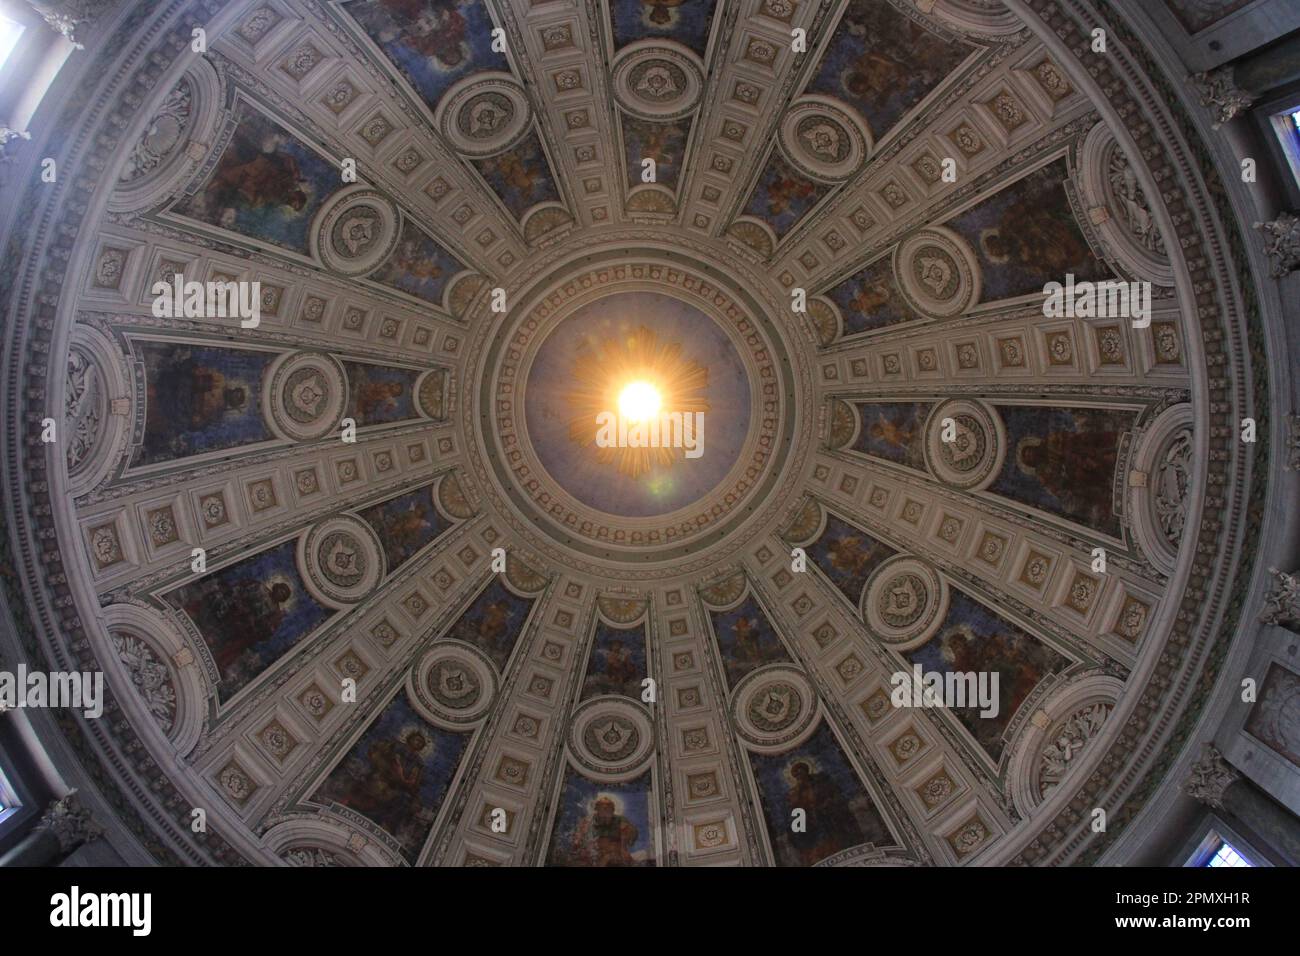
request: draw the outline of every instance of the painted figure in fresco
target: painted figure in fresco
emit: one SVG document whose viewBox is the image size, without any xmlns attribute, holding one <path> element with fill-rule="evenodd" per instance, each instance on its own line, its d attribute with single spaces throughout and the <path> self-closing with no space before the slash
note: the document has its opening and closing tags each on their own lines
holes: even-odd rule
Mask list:
<svg viewBox="0 0 1300 956">
<path fill-rule="evenodd" d="M 810 866 L 839 850 L 866 842 L 866 838 L 838 786 L 828 775 L 813 770 L 807 761 L 799 760 L 789 767 L 790 786 L 787 795 L 788 804 L 786 818 L 790 819 L 793 810 L 802 809 L 806 814 L 806 832 L 792 832 L 791 840 L 803 865 Z"/>
<path fill-rule="evenodd" d="M 224 676 L 247 650 L 274 635 L 286 613 L 286 606 L 293 596 L 293 589 L 285 581 L 276 581 L 270 585 L 252 578 L 242 578 L 229 585 L 213 582 L 214 587 L 206 589 L 190 598 L 184 605 L 184 609 L 208 640 L 220 639 L 213 649 L 214 660 Z"/>
<path fill-rule="evenodd" d="M 869 313 L 888 304 L 892 298 L 890 289 L 884 279 L 878 279 L 872 282 L 863 284 L 848 304 L 852 310 L 864 314 Z"/>
<path fill-rule="evenodd" d="M 388 738 L 377 740 L 367 749 L 365 769 L 356 785 L 339 798 L 339 802 L 370 818 L 392 833 L 402 822 L 419 813 L 421 807 L 420 786 L 423 769 L 422 754 L 429 745 L 428 737 L 413 729 L 400 739 Z"/>
<path fill-rule="evenodd" d="M 640 0 L 644 9 L 643 16 L 647 22 L 661 28 L 671 25 L 678 15 L 676 9 L 688 0 Z"/>
<path fill-rule="evenodd" d="M 756 619 L 748 617 L 739 617 L 731 629 L 735 638 L 735 653 L 738 660 L 744 662 L 755 662 L 762 659 L 762 653 L 760 643 L 761 633 L 759 629 L 759 623 Z"/>
<path fill-rule="evenodd" d="M 793 177 L 777 176 L 767 189 L 767 208 L 769 216 L 776 217 L 790 209 L 795 203 L 805 200 L 814 194 L 815 188 L 809 181 Z"/>
<path fill-rule="evenodd" d="M 675 161 L 676 157 L 667 153 L 677 131 L 675 127 L 662 123 L 643 123 L 636 126 L 636 141 L 639 146 L 638 154 L 642 157 L 653 158 L 658 166 L 662 167 L 670 165 Z"/>
<path fill-rule="evenodd" d="M 508 190 L 517 191 L 526 202 L 530 201 L 537 186 L 540 173 L 539 168 L 527 166 L 515 152 L 507 152 L 493 159 L 484 161 L 484 165 L 491 165 Z"/>
<path fill-rule="evenodd" d="M 916 420 L 901 420 L 887 417 L 883 414 L 879 414 L 876 419 L 868 428 L 868 434 L 875 440 L 904 452 L 913 442 L 918 424 Z"/>
<path fill-rule="evenodd" d="M 306 178 L 293 155 L 281 149 L 278 137 L 270 136 L 260 142 L 237 131 L 205 191 L 207 203 L 222 210 L 287 206 L 297 212 L 306 205 L 309 198 L 302 185 Z"/>
<path fill-rule="evenodd" d="M 832 538 L 828 543 L 827 549 L 833 568 L 851 577 L 864 577 L 868 566 L 873 559 L 872 548 L 866 544 L 861 537 L 853 535 Z"/>
<path fill-rule="evenodd" d="M 1044 489 L 1057 498 L 1069 513 L 1094 520 L 1102 520 L 1110 513 L 1116 451 L 1121 434 L 1112 430 L 1051 430 L 1045 437 L 1031 436 L 1020 439 L 1016 448 L 1016 463 L 1021 472 L 1036 479 Z"/>
<path fill-rule="evenodd" d="M 424 241 L 420 238 L 406 237 L 400 241 L 393 254 L 392 269 L 398 274 L 414 280 L 433 280 L 443 276 L 443 270 L 426 252 Z"/>
<path fill-rule="evenodd" d="M 610 795 L 602 793 L 593 802 L 592 811 L 577 824 L 572 840 L 572 864 L 596 867 L 619 866 L 630 866 L 635 864 L 631 851 L 638 837 L 638 830 L 634 824 L 618 812 L 614 799 Z"/>
<path fill-rule="evenodd" d="M 367 417 L 379 411 L 394 411 L 398 406 L 397 398 L 403 394 L 403 384 L 399 382 L 375 382 L 367 381 L 359 385 L 356 392 L 357 410 L 361 416 Z"/>
<path fill-rule="evenodd" d="M 469 614 L 463 619 L 465 626 L 456 636 L 491 652 L 498 652 L 508 650 L 510 633 L 510 612 L 508 606 L 501 600 L 489 602 L 476 622 Z"/>
<path fill-rule="evenodd" d="M 387 515 L 382 526 L 383 536 L 388 543 L 397 545 L 407 552 L 415 550 L 427 541 L 428 533 L 433 525 L 422 509 L 412 507 L 393 515 Z"/>
<path fill-rule="evenodd" d="M 1000 628 L 990 633 L 978 633 L 968 624 L 960 623 L 945 629 L 940 636 L 945 660 L 953 671 L 966 672 L 996 671 L 1001 675 L 999 681 L 1002 700 L 1001 712 L 1008 720 L 1045 674 L 1041 664 L 1031 657 L 1037 646 L 1033 642 Z"/>
<path fill-rule="evenodd" d="M 467 22 L 460 10 L 463 0 L 454 4 L 427 0 L 380 0 L 380 4 L 389 14 L 393 22 L 403 26 L 402 43 L 410 49 L 433 59 L 445 69 L 460 67 L 469 54 L 466 42 Z"/>
<path fill-rule="evenodd" d="M 928 63 L 943 57 L 943 47 L 928 31 L 901 18 L 881 15 L 871 4 L 859 2 L 852 5 L 845 13 L 842 21 L 849 35 L 855 39 L 861 51 L 839 77 L 844 89 L 851 97 L 862 99 L 880 99 L 917 81 L 928 87 L 937 82 L 941 75 Z"/>
<path fill-rule="evenodd" d="M 864 99 L 878 97 L 881 93 L 907 86 L 916 65 L 905 62 L 883 49 L 869 49 L 863 51 L 840 77 L 846 92 L 853 97 Z M 855 32 L 850 25 L 850 33 Z"/>
<path fill-rule="evenodd" d="M 602 673 L 606 687 L 616 690 L 621 690 L 630 682 L 636 682 L 636 667 L 628 649 L 622 641 L 612 640 L 609 645 L 604 658 Z"/>
<path fill-rule="evenodd" d="M 1050 189 L 1032 189 L 1017 197 L 1002 214 L 996 227 L 984 231 L 981 235 L 981 245 L 989 260 L 995 263 L 1025 266 L 1051 275 L 1064 274 L 1079 264 L 1094 259 L 1070 215 L 1061 211 L 1048 192 L 1062 188 L 1059 184 L 1051 184 Z"/>
<path fill-rule="evenodd" d="M 433 525 L 419 508 L 413 505 L 395 515 L 389 516 L 383 525 L 383 537 L 402 545 L 408 550 L 421 543 Z"/>
<path fill-rule="evenodd" d="M 148 399 L 162 414 L 150 417 L 150 422 L 170 428 L 178 422 L 183 430 L 199 431 L 218 422 L 228 414 L 239 414 L 246 410 L 249 395 L 246 385 L 231 383 L 220 369 L 206 366 L 188 356 L 163 366 L 149 384 Z"/>
</svg>

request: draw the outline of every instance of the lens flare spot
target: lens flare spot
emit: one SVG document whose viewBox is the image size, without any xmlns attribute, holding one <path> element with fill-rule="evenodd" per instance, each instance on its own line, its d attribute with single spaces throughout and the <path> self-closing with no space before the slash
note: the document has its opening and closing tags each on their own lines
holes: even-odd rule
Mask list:
<svg viewBox="0 0 1300 956">
<path fill-rule="evenodd" d="M 659 391 L 651 382 L 635 381 L 626 385 L 619 394 L 618 402 L 620 415 L 630 422 L 643 422 L 658 414 L 661 407 L 662 399 Z"/>
</svg>

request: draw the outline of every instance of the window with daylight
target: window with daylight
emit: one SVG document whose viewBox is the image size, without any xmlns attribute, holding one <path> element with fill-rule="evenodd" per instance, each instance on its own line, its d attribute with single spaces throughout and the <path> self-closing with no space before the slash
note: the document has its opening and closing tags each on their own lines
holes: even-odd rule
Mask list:
<svg viewBox="0 0 1300 956">
<path fill-rule="evenodd" d="M 1246 837 L 1229 826 L 1227 822 L 1216 816 L 1212 815 L 1203 821 L 1180 855 L 1182 866 L 1192 868 L 1248 868 L 1269 867 L 1273 865 Z"/>
<path fill-rule="evenodd" d="M 19 812 L 23 808 L 17 793 L 6 777 L 4 771 L 0 767 L 0 828 L 3 828 L 4 823 Z"/>
<path fill-rule="evenodd" d="M 0 69 L 6 63 L 25 30 L 24 26 L 7 17 L 0 15 Z"/>
<path fill-rule="evenodd" d="M 1228 842 L 1220 840 L 1213 854 L 1201 865 L 1205 867 L 1253 867 L 1253 864 L 1246 859 Z"/>
<path fill-rule="evenodd" d="M 1300 188 L 1300 98 L 1293 90 L 1290 96 L 1280 101 L 1274 101 L 1267 113 L 1267 124 L 1271 126 L 1276 143 L 1292 176 L 1294 188 Z"/>
</svg>

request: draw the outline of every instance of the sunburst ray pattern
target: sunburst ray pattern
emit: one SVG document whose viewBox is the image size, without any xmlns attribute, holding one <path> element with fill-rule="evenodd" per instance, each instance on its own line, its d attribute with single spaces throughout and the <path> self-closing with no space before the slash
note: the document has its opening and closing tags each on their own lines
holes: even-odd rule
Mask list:
<svg viewBox="0 0 1300 956">
<path fill-rule="evenodd" d="M 614 465 L 622 473 L 635 479 L 657 466 L 670 466 L 684 458 L 682 449 L 671 447 L 601 447 L 597 444 L 598 418 L 602 413 L 619 413 L 621 392 L 631 383 L 646 383 L 659 393 L 661 415 L 685 415 L 708 412 L 709 405 L 702 394 L 708 386 L 708 369 L 684 355 L 680 342 L 661 341 L 655 332 L 644 326 L 639 326 L 630 333 L 592 343 L 578 352 L 572 368 L 573 386 L 566 394 L 566 403 L 573 412 L 568 425 L 569 439 L 596 457 L 601 463 Z"/>
</svg>

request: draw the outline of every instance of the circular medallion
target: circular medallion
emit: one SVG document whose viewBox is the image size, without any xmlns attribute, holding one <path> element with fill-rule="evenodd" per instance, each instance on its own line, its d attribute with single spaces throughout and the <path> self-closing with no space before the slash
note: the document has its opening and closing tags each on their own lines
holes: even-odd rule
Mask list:
<svg viewBox="0 0 1300 956">
<path fill-rule="evenodd" d="M 569 736 L 569 747 L 572 757 L 589 775 L 602 782 L 615 782 L 633 777 L 640 773 L 653 752 L 653 728 L 644 710 L 632 701 L 622 697 L 600 697 L 583 704 L 575 713 Z"/>
<path fill-rule="evenodd" d="M 437 116 L 439 128 L 458 153 L 472 157 L 484 157 L 497 154 L 513 146 L 527 131 L 531 118 L 531 110 L 526 96 L 514 79 L 504 75 L 477 75 L 467 79 L 447 93 L 438 107 Z"/>
<path fill-rule="evenodd" d="M 614 65 L 613 74 L 614 94 L 620 105 L 629 112 L 643 119 L 664 121 L 679 118 L 691 112 L 697 105 L 703 86 L 702 71 L 693 57 L 684 52 L 653 45 L 647 46 L 635 43 L 625 48 Z"/>
<path fill-rule="evenodd" d="M 394 206 L 379 193 L 362 186 L 344 189 L 329 201 L 319 214 L 312 236 L 313 249 L 328 269 L 346 276 L 357 276 L 370 272 L 391 253 L 397 242 L 399 230 L 398 214 Z"/>
<path fill-rule="evenodd" d="M 424 687 L 439 704 L 450 709 L 461 711 L 471 708 L 480 700 L 483 693 L 483 684 L 470 668 L 453 659 L 441 659 L 434 663 L 425 679 Z"/>
<path fill-rule="evenodd" d="M 764 684 L 749 700 L 747 716 L 754 726 L 765 733 L 778 733 L 787 729 L 796 722 L 803 711 L 805 705 L 799 691 L 786 681 L 772 681 Z"/>
<path fill-rule="evenodd" d="M 263 402 L 272 430 L 281 437 L 294 441 L 318 440 L 334 430 L 343 411 L 347 395 L 346 380 L 343 371 L 335 359 L 322 353 L 298 353 L 288 355 L 274 363 L 265 379 Z"/>
<path fill-rule="evenodd" d="M 412 671 L 407 681 L 408 694 L 418 710 L 437 724 L 443 726 L 459 726 L 476 721 L 490 709 L 496 695 L 498 679 L 495 670 L 477 649 L 456 641 L 440 641 L 431 648 Z"/>
<path fill-rule="evenodd" d="M 882 563 L 870 577 L 863 592 L 861 611 L 870 631 L 882 642 L 900 651 L 916 647 L 930 639 L 946 615 L 949 597 L 946 584 L 932 566 L 918 559 L 898 555 Z"/>
<path fill-rule="evenodd" d="M 1002 465 L 1006 443 L 1003 425 L 995 410 L 980 401 L 954 400 L 939 405 L 930 414 L 926 424 L 925 452 L 927 465 L 938 479 L 951 487 L 962 490 L 981 490 L 993 481 Z"/>
<path fill-rule="evenodd" d="M 371 592 L 384 575 L 384 562 L 378 538 L 369 526 L 355 517 L 343 515 L 319 523 L 312 528 L 300 548 L 305 581 L 313 594 L 331 607 L 345 607 L 357 603 Z"/>
<path fill-rule="evenodd" d="M 611 762 L 623 760 L 636 751 L 640 742 L 640 733 L 633 722 L 617 714 L 609 714 L 587 724 L 584 730 L 583 743 L 587 751 Z"/>
<path fill-rule="evenodd" d="M 802 673 L 788 666 L 778 665 L 754 671 L 738 684 L 732 699 L 731 712 L 738 735 L 758 749 L 774 751 L 786 749 L 798 742 L 811 730 L 817 715 L 816 695 Z"/>
<path fill-rule="evenodd" d="M 632 93 L 640 99 L 653 104 L 673 103 L 686 92 L 687 81 L 685 72 L 678 66 L 670 61 L 660 60 L 644 60 L 630 68 L 627 79 L 628 86 Z"/>
<path fill-rule="evenodd" d="M 342 258 L 354 260 L 367 256 L 382 239 L 382 215 L 378 207 L 367 203 L 359 203 L 350 207 L 333 221 L 330 234 L 330 248 Z"/>
<path fill-rule="evenodd" d="M 800 100 L 787 111 L 778 132 L 782 152 L 800 171 L 817 180 L 825 182 L 838 182 L 847 178 L 864 163 L 867 150 L 867 138 L 856 122 L 832 100 L 808 97 Z"/>
<path fill-rule="evenodd" d="M 978 262 L 969 246 L 956 234 L 941 228 L 932 228 L 916 233 L 900 244 L 895 254 L 894 266 L 903 294 L 918 311 L 928 316 L 946 317 L 962 313 L 979 301 L 981 285 Z"/>
</svg>

